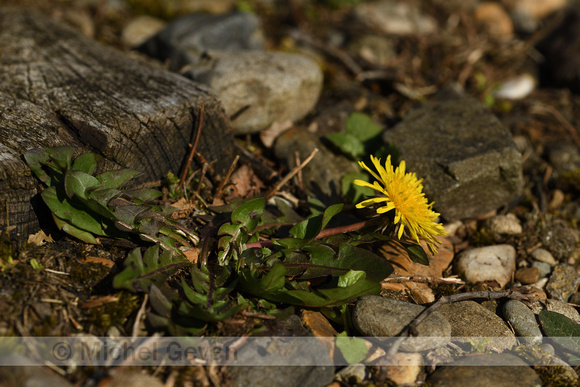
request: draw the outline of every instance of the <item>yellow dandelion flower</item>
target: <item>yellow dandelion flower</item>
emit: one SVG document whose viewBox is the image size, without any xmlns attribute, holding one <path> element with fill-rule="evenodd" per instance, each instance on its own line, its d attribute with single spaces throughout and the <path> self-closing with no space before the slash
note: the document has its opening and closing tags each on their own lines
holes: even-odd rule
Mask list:
<svg viewBox="0 0 580 387">
<path fill-rule="evenodd" d="M 371 155 L 371 160 L 378 174 L 372 170 L 363 162 L 359 162 L 360 166 L 366 170 L 377 180 L 373 184 L 357 179 L 353 184 L 371 188 L 384 195 L 362 201 L 355 206 L 359 209 L 376 204 L 385 204 L 375 210 L 380 214 L 386 213 L 394 209 L 395 213 L 394 224 L 399 223 L 398 237 L 400 240 L 406 229 L 418 243 L 420 237 L 426 241 L 432 253 L 436 253 L 436 245 L 440 243 L 435 236 L 447 234 L 442 225 L 433 221 L 440 215 L 432 210 L 433 203 L 429 204 L 423 192 L 422 179 L 418 180 L 415 173 L 405 173 L 405 162 L 401 161 L 400 165 L 394 171 L 389 154 L 385 163 L 385 167 L 381 166 L 379 159 Z"/>
</svg>

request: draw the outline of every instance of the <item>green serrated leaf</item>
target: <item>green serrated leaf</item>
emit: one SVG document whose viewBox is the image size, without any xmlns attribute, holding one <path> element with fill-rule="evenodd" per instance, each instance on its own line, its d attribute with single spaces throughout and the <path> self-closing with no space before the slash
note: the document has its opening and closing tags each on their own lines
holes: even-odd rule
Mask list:
<svg viewBox="0 0 580 387">
<path fill-rule="evenodd" d="M 343 204 L 339 203 L 340 204 L 331 205 L 325 210 L 323 215 L 315 216 L 299 223 L 290 229 L 289 233 L 297 239 L 314 239 L 326 226 L 331 219 L 342 210 Z"/>
<path fill-rule="evenodd" d="M 184 293 L 186 297 L 191 303 L 206 306 L 208 302 L 208 300 L 207 295 L 202 294 L 195 291 L 186 283 L 185 278 L 181 277 L 181 285 Z"/>
<path fill-rule="evenodd" d="M 31 170 L 36 176 L 36 177 L 49 187 L 51 184 L 51 176 L 43 169 L 43 165 L 50 159 L 47 153 L 44 149 L 32 149 L 24 154 L 24 158 L 26 162 Z"/>
<path fill-rule="evenodd" d="M 94 236 L 94 235 L 89 232 L 79 229 L 70 224 L 65 221 L 60 219 L 53 214 L 53 218 L 56 224 L 59 229 L 76 238 L 86 243 L 97 244 L 98 242 Z"/>
<path fill-rule="evenodd" d="M 259 296 L 265 293 L 276 291 L 284 287 L 285 281 L 286 268 L 281 264 L 275 264 L 266 275 L 259 279 L 257 271 L 252 271 L 248 269 L 242 269 L 240 272 L 239 283 L 242 290 L 254 295 Z"/>
<path fill-rule="evenodd" d="M 95 219 L 94 215 L 82 209 L 73 206 L 74 200 L 70 200 L 59 196 L 55 187 L 49 187 L 42 192 L 41 196 L 53 214 L 54 216 L 79 229 L 101 236 L 106 235 L 100 222 Z"/>
<path fill-rule="evenodd" d="M 85 153 L 76 158 L 72 164 L 70 170 L 74 170 L 83 172 L 92 175 L 96 167 L 98 161 L 102 159 L 102 156 L 94 154 L 89 152 L 90 153 Z"/>
<path fill-rule="evenodd" d="M 364 279 L 358 281 L 353 285 L 343 288 L 322 289 L 309 291 L 303 290 L 285 290 L 274 292 L 259 295 L 267 300 L 281 302 L 304 307 L 315 307 L 315 308 L 339 306 L 358 298 L 367 295 L 378 294 L 382 288 L 378 282 Z"/>
<path fill-rule="evenodd" d="M 161 197 L 163 195 L 162 192 L 158 191 L 159 190 L 144 188 L 142 188 L 137 190 L 133 190 L 128 192 L 133 199 L 136 199 L 142 201 L 143 203 L 147 203 L 157 199 Z"/>
<path fill-rule="evenodd" d="M 65 173 L 64 184 L 66 195 L 70 198 L 76 195 L 79 199 L 87 199 L 89 192 L 100 186 L 100 182 L 93 176 L 79 170 L 70 170 Z"/>
<path fill-rule="evenodd" d="M 238 233 L 240 229 L 243 226 L 240 224 L 235 224 L 227 223 L 222 225 L 218 231 L 218 235 L 228 235 L 233 236 Z"/>
<path fill-rule="evenodd" d="M 93 200 L 101 206 L 106 207 L 111 200 L 118 197 L 122 194 L 122 191 L 115 189 L 97 189 L 90 192 L 87 199 Z"/>
<path fill-rule="evenodd" d="M 236 224 L 241 224 L 245 229 L 247 233 L 252 233 L 258 224 L 260 217 L 264 211 L 265 203 L 265 198 L 258 198 L 249 201 L 245 203 L 232 212 L 232 216 L 231 214 L 232 223 Z"/>
<path fill-rule="evenodd" d="M 346 132 L 354 137 L 360 141 L 363 142 L 376 137 L 382 132 L 381 128 L 376 124 L 373 121 L 370 116 L 362 113 L 355 112 L 351 114 L 347 120 L 346 125 Z"/>
<path fill-rule="evenodd" d="M 119 169 L 121 170 L 108 171 L 100 174 L 95 177 L 100 181 L 102 185 L 102 189 L 118 189 L 124 186 L 131 180 L 136 177 L 140 175 L 141 173 L 137 171 L 129 169 Z"/>
<path fill-rule="evenodd" d="M 155 245 L 147 249 L 144 256 L 142 256 L 140 248 L 134 249 L 125 260 L 124 264 L 125 269 L 116 275 L 113 281 L 114 288 L 123 288 L 139 292 L 148 292 L 152 285 L 161 286 L 169 276 L 173 274 L 180 268 L 191 265 L 182 255 L 174 254 L 169 251 L 164 251 L 161 259 L 159 256 L 159 245 Z"/>
<path fill-rule="evenodd" d="M 346 361 L 350 364 L 354 364 L 362 362 L 368 355 L 369 349 L 363 339 L 356 337 L 349 337 L 346 331 L 338 334 L 336 340 L 336 346 L 341 352 Z"/>
</svg>

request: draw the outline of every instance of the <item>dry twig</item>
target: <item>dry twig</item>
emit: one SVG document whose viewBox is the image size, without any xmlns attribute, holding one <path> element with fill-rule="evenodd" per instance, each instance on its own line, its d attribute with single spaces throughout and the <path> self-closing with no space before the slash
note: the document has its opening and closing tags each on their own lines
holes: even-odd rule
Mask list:
<svg viewBox="0 0 580 387">
<path fill-rule="evenodd" d="M 183 186 L 192 161 L 198 144 L 201 132 L 204 116 L 204 104 L 202 103 L 200 110 L 198 125 L 197 130 L 196 137 L 192 146 L 187 160 L 179 182 L 179 187 L 183 187 L 185 189 Z"/>
<path fill-rule="evenodd" d="M 299 172 L 309 163 L 319 150 L 316 147 L 310 154 L 303 162 L 292 169 L 289 174 L 284 177 L 277 185 L 266 194 L 266 198 L 267 200 L 274 196 L 283 186 Z"/>
</svg>

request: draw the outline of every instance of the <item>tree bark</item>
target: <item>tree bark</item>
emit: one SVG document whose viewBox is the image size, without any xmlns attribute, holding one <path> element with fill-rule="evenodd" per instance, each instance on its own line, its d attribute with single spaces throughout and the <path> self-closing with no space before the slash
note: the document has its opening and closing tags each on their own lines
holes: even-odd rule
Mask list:
<svg viewBox="0 0 580 387">
<path fill-rule="evenodd" d="M 67 145 L 75 146 L 79 152 L 91 151 L 105 157 L 100 169 L 130 168 L 143 172 L 140 182 L 162 179 L 169 170 L 178 174 L 188 151 L 188 144 L 193 142 L 197 128 L 197 120 L 202 103 L 205 110 L 202 132 L 197 151 L 213 164 L 217 174 L 227 169 L 234 156 L 233 136 L 229 128 L 229 122 L 217 98 L 209 88 L 129 55 L 101 45 L 63 26 L 40 14 L 16 9 L 0 8 L 0 230 L 9 225 L 16 225 L 18 232 L 25 235 L 37 231 L 39 227 L 37 216 L 33 211 L 34 197 L 41 188 L 23 160 L 22 154 L 33 148 Z"/>
</svg>

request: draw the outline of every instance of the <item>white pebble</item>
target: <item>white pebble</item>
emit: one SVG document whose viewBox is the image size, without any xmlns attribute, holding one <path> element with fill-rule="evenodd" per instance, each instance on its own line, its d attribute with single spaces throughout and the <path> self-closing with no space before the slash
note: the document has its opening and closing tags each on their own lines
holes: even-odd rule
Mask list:
<svg viewBox="0 0 580 387">
<path fill-rule="evenodd" d="M 496 281 L 502 288 L 509 283 L 515 270 L 516 251 L 511 245 L 503 244 L 471 249 L 464 251 L 460 254 L 455 266 L 456 272 L 468 282 L 473 283 L 488 281 Z"/>
<path fill-rule="evenodd" d="M 493 93 L 496 98 L 508 99 L 513 100 L 522 99 L 528 96 L 534 89 L 536 85 L 536 80 L 529 74 L 524 74 L 520 76 L 512 79 L 505 82 Z"/>
</svg>

